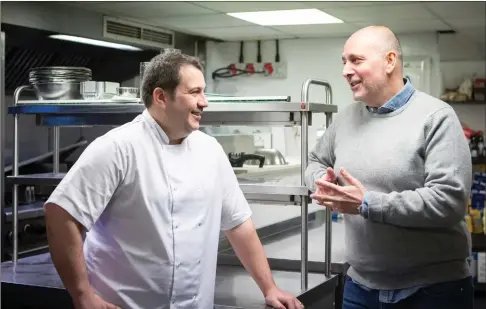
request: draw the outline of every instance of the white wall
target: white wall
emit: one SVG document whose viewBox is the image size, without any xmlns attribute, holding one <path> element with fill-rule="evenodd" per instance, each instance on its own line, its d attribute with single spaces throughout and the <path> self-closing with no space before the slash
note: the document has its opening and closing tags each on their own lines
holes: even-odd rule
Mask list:
<svg viewBox="0 0 486 309">
<path fill-rule="evenodd" d="M 341 54 L 346 38 L 337 38 L 280 40 L 280 53 L 281 61 L 287 62 L 287 79 L 273 80 L 262 77 L 249 78 L 219 79 L 214 82 L 211 77 L 211 73 L 216 69 L 238 62 L 239 52 L 239 42 L 207 43 L 207 77 L 208 91 L 238 95 L 290 95 L 293 101 L 300 101 L 302 84 L 306 78 L 317 78 L 326 80 L 331 84 L 333 92 L 333 103 L 341 107 L 352 103 L 352 97 L 348 86 L 341 74 L 342 70 Z M 428 56 L 432 58 L 432 77 L 431 94 L 439 96 L 442 88 L 440 74 L 440 60 L 436 33 L 409 35 L 400 36 L 402 47 L 405 55 Z M 297 129 L 288 128 L 272 130 L 279 136 L 274 136 L 275 146 L 287 156 L 294 157 L 300 157 L 300 136 Z M 313 126 L 309 130 L 309 149 L 314 146 L 318 128 L 322 128 L 325 123 L 324 115 L 318 115 L 314 120 Z M 274 61 L 275 51 L 275 41 L 263 41 L 261 45 L 262 53 L 262 61 Z M 245 62 L 256 62 L 256 42 L 245 42 Z M 310 100 L 323 102 L 325 97 L 323 88 L 312 86 Z M 285 131 L 285 140 L 281 132 Z"/>
<path fill-rule="evenodd" d="M 486 61 L 477 60 L 475 61 L 445 61 L 441 62 L 441 71 L 444 88 L 451 89 L 457 88 L 465 78 L 469 78 L 473 76 L 485 78 L 486 76 Z M 480 130 L 484 132 L 486 131 L 486 105 L 479 105 L 465 104 L 467 105 L 454 104 L 453 106 L 462 123 L 474 130 Z"/>
<path fill-rule="evenodd" d="M 462 83 L 465 78 L 469 78 L 473 76 L 481 77 L 485 77 L 486 71 L 486 61 L 477 60 L 475 61 L 441 61 L 441 69 L 443 82 L 443 86 L 448 89 L 452 88 L 456 88 Z"/>
</svg>

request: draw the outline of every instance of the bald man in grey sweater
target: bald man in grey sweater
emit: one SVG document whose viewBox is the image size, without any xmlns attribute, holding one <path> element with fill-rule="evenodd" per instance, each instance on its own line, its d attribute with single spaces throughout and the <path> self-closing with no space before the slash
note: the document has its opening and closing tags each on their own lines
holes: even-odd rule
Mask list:
<svg viewBox="0 0 486 309">
<path fill-rule="evenodd" d="M 403 78 L 401 49 L 397 37 L 386 27 L 367 27 L 353 34 L 345 44 L 343 54 L 343 74 L 350 86 L 356 103 L 349 105 L 340 112 L 310 154 L 306 177 L 307 184 L 313 193 L 311 197 L 319 204 L 344 214 L 347 261 L 350 265 L 345 285 L 343 309 L 473 309 L 473 284 L 467 260 L 471 252 L 470 236 L 464 220 L 471 186 L 472 172 L 470 151 L 460 123 L 453 109 L 447 104 L 414 88 L 409 80 Z"/>
</svg>

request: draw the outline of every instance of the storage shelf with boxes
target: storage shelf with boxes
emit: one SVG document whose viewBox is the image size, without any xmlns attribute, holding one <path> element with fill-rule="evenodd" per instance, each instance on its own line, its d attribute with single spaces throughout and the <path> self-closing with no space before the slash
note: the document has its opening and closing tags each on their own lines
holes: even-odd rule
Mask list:
<svg viewBox="0 0 486 309">
<path fill-rule="evenodd" d="M 468 207 L 468 213 L 466 216 L 466 222 L 472 237 L 472 255 L 470 260 L 476 291 L 486 291 L 486 218 L 484 210 L 485 209 L 486 191 L 486 173 L 475 172 L 473 176 L 473 181 L 471 193 L 471 198 Z"/>
</svg>

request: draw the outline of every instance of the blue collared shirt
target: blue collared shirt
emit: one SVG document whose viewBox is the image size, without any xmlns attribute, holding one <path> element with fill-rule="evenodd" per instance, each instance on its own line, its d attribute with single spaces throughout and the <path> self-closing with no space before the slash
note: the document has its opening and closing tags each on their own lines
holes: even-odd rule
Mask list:
<svg viewBox="0 0 486 309">
<path fill-rule="evenodd" d="M 405 84 L 401 91 L 391 98 L 387 103 L 380 107 L 371 107 L 367 106 L 368 111 L 372 113 L 383 114 L 392 112 L 405 106 L 416 90 L 408 79 L 404 79 Z M 379 298 L 380 302 L 387 303 L 395 303 L 408 297 L 417 292 L 422 286 L 395 290 L 379 290 Z M 368 208 L 366 192 L 360 210 L 361 214 L 364 218 L 368 218 Z M 371 290 L 368 288 L 363 286 L 356 282 L 355 283 L 359 285 L 366 290 Z"/>
</svg>

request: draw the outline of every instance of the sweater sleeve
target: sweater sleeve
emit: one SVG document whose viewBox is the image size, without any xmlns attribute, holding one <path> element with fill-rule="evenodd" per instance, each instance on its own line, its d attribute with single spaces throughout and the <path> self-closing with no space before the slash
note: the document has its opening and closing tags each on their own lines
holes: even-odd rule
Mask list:
<svg viewBox="0 0 486 309">
<path fill-rule="evenodd" d="M 429 117 L 424 128 L 425 182 L 423 188 L 398 192 L 385 193 L 370 191 L 366 192 L 366 199 L 368 212 L 366 216 L 369 220 L 398 226 L 427 228 L 446 227 L 454 226 L 463 219 L 466 213 L 472 180 L 472 167 L 470 151 L 460 123 L 453 109 L 449 107 L 445 107 L 436 112 Z"/>
<path fill-rule="evenodd" d="M 328 167 L 333 167 L 335 160 L 334 151 L 335 123 L 333 122 L 324 133 L 317 143 L 313 150 L 310 152 L 308 165 L 305 172 L 305 181 L 307 186 L 311 192 L 316 192 L 316 187 L 315 180 L 316 180 L 324 176 Z"/>
</svg>

